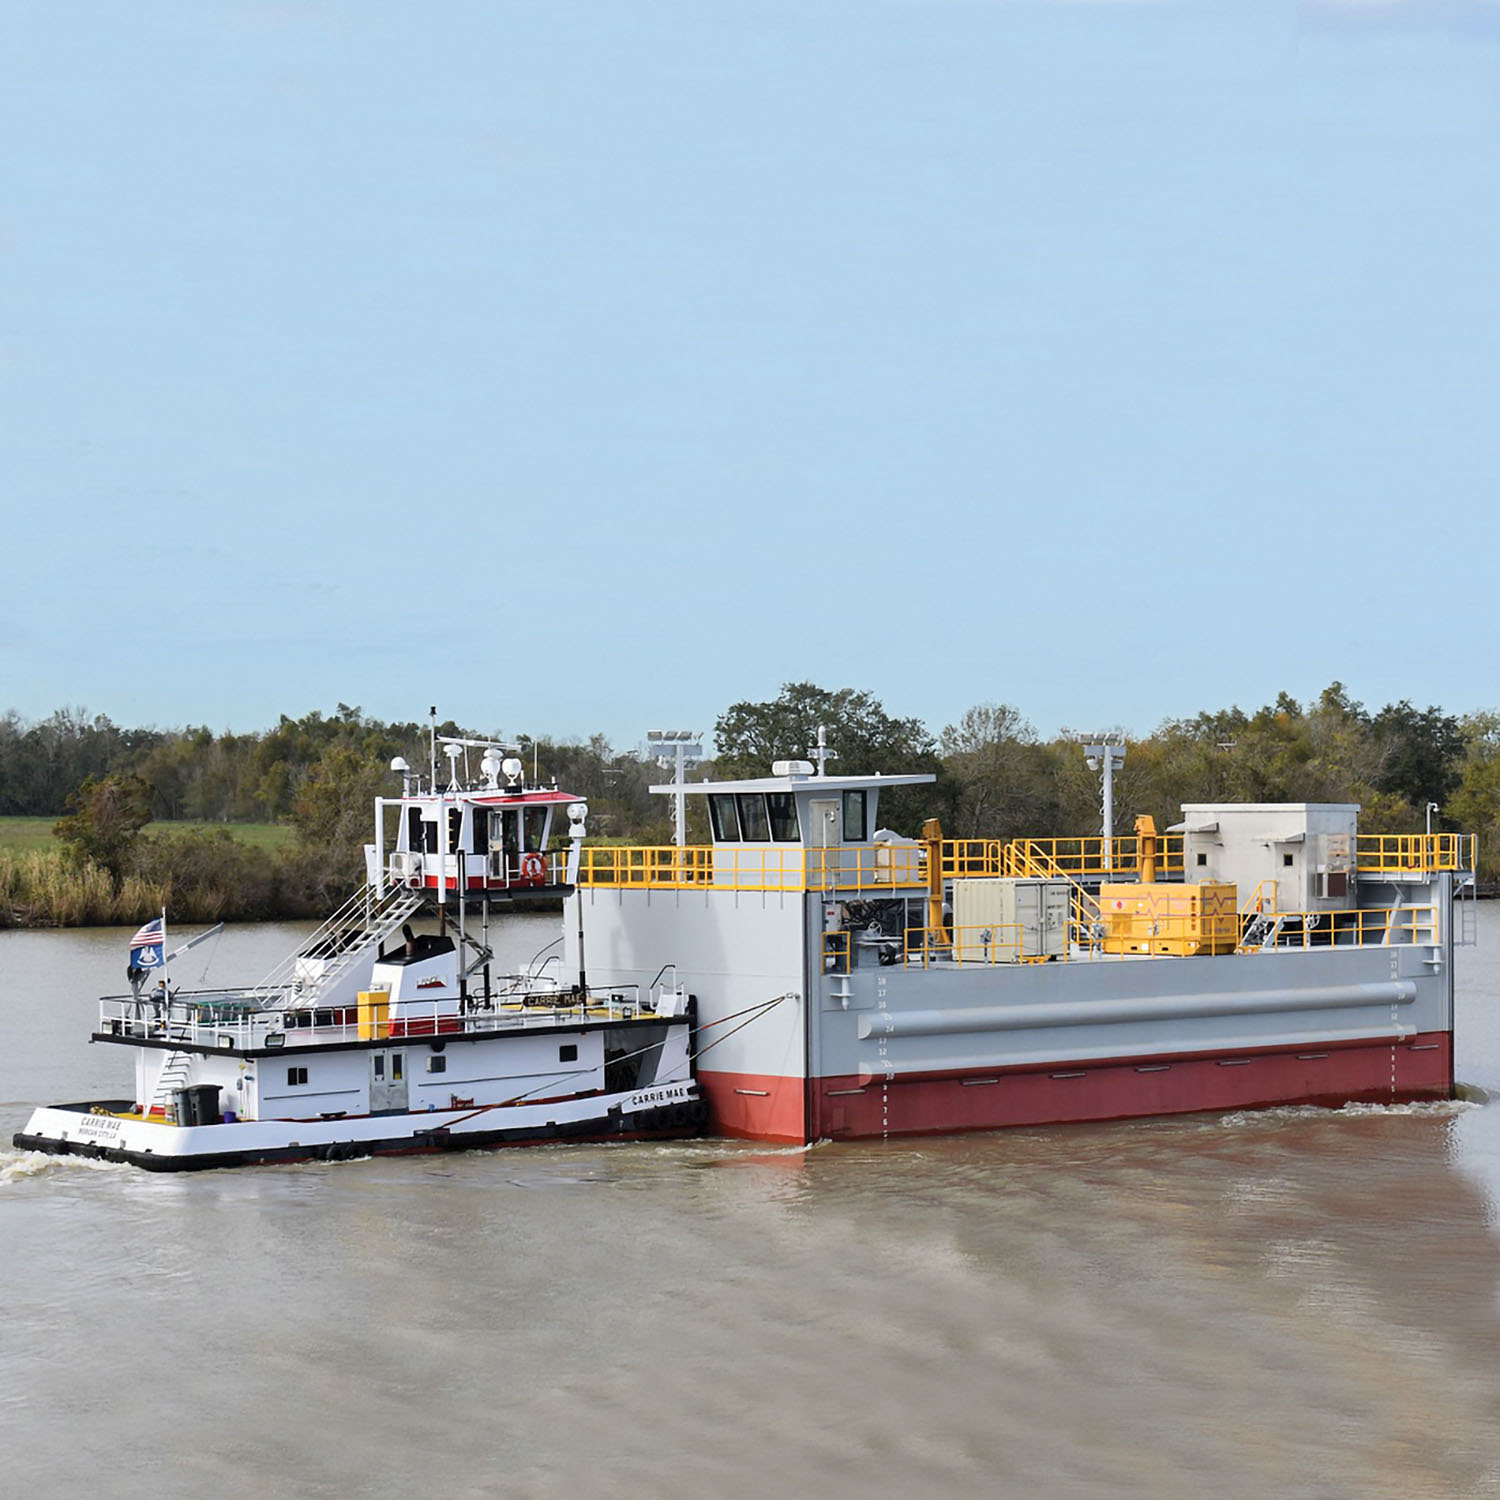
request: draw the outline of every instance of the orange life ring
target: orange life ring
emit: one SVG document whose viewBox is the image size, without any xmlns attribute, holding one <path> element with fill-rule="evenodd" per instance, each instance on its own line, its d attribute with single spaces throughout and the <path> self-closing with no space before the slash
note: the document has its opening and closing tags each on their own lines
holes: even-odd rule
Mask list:
<svg viewBox="0 0 1500 1500">
<path fill-rule="evenodd" d="M 520 862 L 520 872 L 522 879 L 535 884 L 543 883 L 546 872 L 546 863 L 544 857 L 539 853 L 531 852 L 524 855 Z"/>
</svg>

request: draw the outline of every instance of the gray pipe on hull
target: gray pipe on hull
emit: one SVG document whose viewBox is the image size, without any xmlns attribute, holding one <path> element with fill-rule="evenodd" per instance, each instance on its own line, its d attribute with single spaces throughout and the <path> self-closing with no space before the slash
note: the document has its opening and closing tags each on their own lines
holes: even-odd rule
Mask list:
<svg viewBox="0 0 1500 1500">
<path fill-rule="evenodd" d="M 1342 986 L 1327 986 L 1291 992 L 1271 990 L 1231 994 L 1196 994 L 1162 997 L 917 1010 L 905 1012 L 881 1011 L 859 1015 L 858 1037 L 922 1036 L 1072 1026 L 1238 1016 L 1244 1014 L 1302 1012 L 1324 1009 L 1411 1004 L 1418 992 L 1414 981 L 1398 980 Z"/>
</svg>

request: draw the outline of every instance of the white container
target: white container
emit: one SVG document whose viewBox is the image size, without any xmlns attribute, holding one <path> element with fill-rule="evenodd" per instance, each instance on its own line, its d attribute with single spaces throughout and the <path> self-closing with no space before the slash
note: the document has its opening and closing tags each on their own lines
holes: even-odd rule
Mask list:
<svg viewBox="0 0 1500 1500">
<path fill-rule="evenodd" d="M 952 889 L 953 952 L 960 962 L 1006 963 L 1066 955 L 1071 902 L 1070 884 L 1063 880 L 1003 878 L 955 879 Z"/>
</svg>

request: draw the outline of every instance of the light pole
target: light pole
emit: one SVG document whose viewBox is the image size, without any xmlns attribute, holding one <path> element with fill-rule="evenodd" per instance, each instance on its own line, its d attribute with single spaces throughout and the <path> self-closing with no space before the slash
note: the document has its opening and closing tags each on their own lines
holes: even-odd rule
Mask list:
<svg viewBox="0 0 1500 1500">
<path fill-rule="evenodd" d="M 1108 738 L 1103 738 L 1100 743 L 1084 744 L 1088 768 L 1100 772 L 1102 785 L 1102 862 L 1104 873 L 1112 873 L 1113 787 L 1113 773 L 1124 765 L 1127 750 L 1123 744 L 1112 743 Z"/>
<path fill-rule="evenodd" d="M 702 757 L 701 732 L 687 730 L 661 730 L 647 732 L 648 747 L 659 766 L 674 770 L 674 838 L 678 848 L 684 847 L 686 840 L 685 797 L 684 788 L 688 763 L 696 764 Z"/>
</svg>

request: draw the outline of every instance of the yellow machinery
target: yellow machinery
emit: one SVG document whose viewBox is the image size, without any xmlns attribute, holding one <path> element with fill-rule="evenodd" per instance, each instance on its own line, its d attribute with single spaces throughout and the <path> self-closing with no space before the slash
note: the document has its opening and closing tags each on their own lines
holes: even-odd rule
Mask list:
<svg viewBox="0 0 1500 1500">
<path fill-rule="evenodd" d="M 1143 882 L 1135 883 L 1107 883 L 1100 886 L 1098 899 L 1103 930 L 1102 948 L 1105 952 L 1184 956 L 1234 952 L 1240 937 L 1236 885 L 1228 883 L 1204 882 L 1195 884 Z"/>
<path fill-rule="evenodd" d="M 374 991 L 359 991 L 357 1006 L 358 1034 L 361 1040 L 372 1040 L 390 1036 L 390 1023 L 388 1017 L 390 994 L 388 988 Z"/>
<path fill-rule="evenodd" d="M 926 848 L 926 873 L 929 892 L 927 902 L 928 941 L 943 944 L 950 941 L 943 918 L 944 879 L 943 862 L 943 836 L 940 819 L 929 819 L 924 822 L 921 836 Z"/>
</svg>

